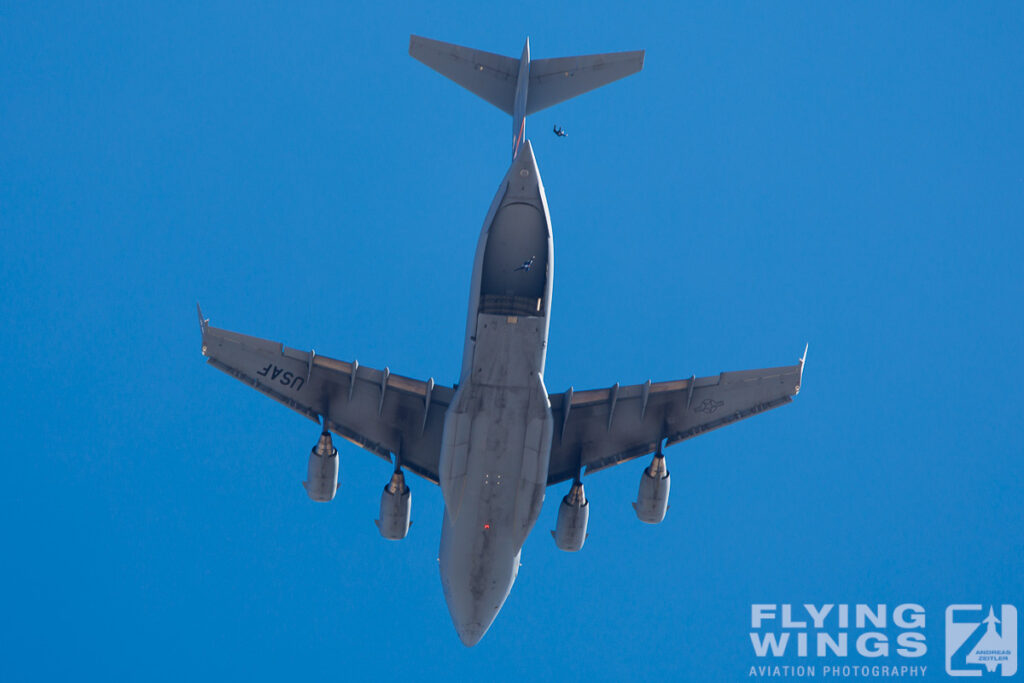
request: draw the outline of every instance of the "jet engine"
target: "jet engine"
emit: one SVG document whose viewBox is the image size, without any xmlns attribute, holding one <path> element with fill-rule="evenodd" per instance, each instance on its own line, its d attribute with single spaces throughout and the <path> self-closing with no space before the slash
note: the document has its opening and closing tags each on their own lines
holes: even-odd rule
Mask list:
<svg viewBox="0 0 1024 683">
<path fill-rule="evenodd" d="M 579 551 L 583 547 L 587 534 L 587 529 L 589 514 L 589 504 L 585 496 L 583 484 L 575 480 L 569 492 L 563 499 L 560 505 L 556 523 L 556 529 L 551 532 L 558 548 L 564 551 L 571 552 Z"/>
<path fill-rule="evenodd" d="M 326 429 L 321 435 L 317 443 L 313 448 L 308 462 L 307 481 L 303 483 L 308 495 L 313 501 L 322 502 L 329 502 L 334 498 L 338 485 L 338 473 L 339 469 L 338 452 L 333 446 L 330 434 Z"/>
<path fill-rule="evenodd" d="M 654 457 L 650 466 L 644 470 L 641 477 L 637 500 L 633 505 L 638 518 L 644 523 L 655 524 L 662 522 L 667 511 L 670 486 L 670 474 L 667 469 L 664 455 L 659 452 Z"/>
<path fill-rule="evenodd" d="M 381 496 L 379 517 L 375 522 L 382 536 L 389 540 L 400 540 L 406 537 L 411 523 L 411 490 L 405 483 L 404 475 L 401 470 L 396 470 L 392 476 L 389 482 L 384 488 Z"/>
</svg>

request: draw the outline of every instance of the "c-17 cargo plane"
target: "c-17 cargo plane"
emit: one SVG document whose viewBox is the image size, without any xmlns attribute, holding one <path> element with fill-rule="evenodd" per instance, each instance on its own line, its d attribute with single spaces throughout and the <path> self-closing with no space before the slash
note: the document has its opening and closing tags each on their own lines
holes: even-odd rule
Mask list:
<svg viewBox="0 0 1024 683">
<path fill-rule="evenodd" d="M 404 539 L 410 527 L 411 493 L 403 474 L 406 469 L 440 486 L 444 502 L 439 558 L 441 583 L 455 629 L 465 646 L 475 645 L 489 628 L 506 599 L 517 576 L 523 544 L 538 519 L 547 486 L 572 481 L 561 502 L 553 535 L 558 549 L 578 552 L 586 540 L 589 508 L 580 476 L 653 453 L 641 477 L 634 511 L 643 523 L 661 523 L 667 510 L 670 479 L 663 448 L 790 402 L 800 389 L 803 364 L 675 380 L 550 394 L 543 384 L 553 286 L 553 242 L 548 205 L 530 140 L 524 136 L 527 115 L 642 70 L 643 50 L 531 61 L 528 39 L 519 60 L 412 35 L 408 52 L 414 57 L 513 117 L 513 158 L 485 217 L 473 264 L 463 359 L 458 383 L 450 387 L 344 361 L 210 326 L 199 311 L 203 352 L 209 363 L 319 424 L 321 434 L 309 458 L 305 489 L 312 501 L 332 501 L 338 486 L 338 453 L 331 439 L 335 434 L 393 463 L 395 469 L 382 493 L 377 524 L 384 539 Z"/>
</svg>

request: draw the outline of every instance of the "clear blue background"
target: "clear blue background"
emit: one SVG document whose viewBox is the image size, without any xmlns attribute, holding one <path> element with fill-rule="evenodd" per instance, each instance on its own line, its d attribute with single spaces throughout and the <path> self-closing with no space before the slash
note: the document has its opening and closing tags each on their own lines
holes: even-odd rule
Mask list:
<svg viewBox="0 0 1024 683">
<path fill-rule="evenodd" d="M 404 676 L 423 680 L 740 679 L 756 663 L 749 638 L 751 602 L 922 603 L 928 610 L 928 654 L 916 662 L 941 678 L 943 609 L 951 602 L 1024 603 L 1021 314 L 1024 207 L 1024 8 L 1018 3 L 651 3 L 635 10 L 616 3 L 166 3 L 7 4 L 0 5 L 0 317 L 3 327 L 0 678 L 353 680 Z M 510 599 L 480 646 L 465 650 L 450 624 L 435 563 L 442 509 L 439 489 L 416 478 L 412 531 L 401 544 L 381 540 L 372 522 L 390 465 L 345 444 L 339 496 L 329 506 L 310 503 L 301 487 L 315 426 L 202 363 L 194 302 L 220 326 L 450 385 L 457 380 L 472 258 L 481 222 L 510 158 L 509 118 L 407 56 L 410 32 L 517 56 L 529 34 L 534 58 L 646 48 L 643 73 L 541 113 L 528 122 L 549 201 L 556 246 L 555 290 L 546 382 L 553 392 L 793 363 L 810 341 L 803 391 L 792 405 L 672 448 L 673 506 L 661 526 L 640 525 L 632 512 L 641 460 L 589 478 L 590 538 L 581 554 L 561 554 L 548 536 L 563 486 L 551 490 Z"/>
</svg>

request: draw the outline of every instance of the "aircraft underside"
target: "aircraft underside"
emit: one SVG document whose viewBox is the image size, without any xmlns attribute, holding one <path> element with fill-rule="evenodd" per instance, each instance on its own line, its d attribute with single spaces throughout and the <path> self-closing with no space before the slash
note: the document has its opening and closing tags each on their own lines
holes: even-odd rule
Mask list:
<svg viewBox="0 0 1024 683">
<path fill-rule="evenodd" d="M 554 254 L 548 206 L 531 143 L 525 136 L 526 115 L 641 70 L 643 51 L 530 61 L 529 41 L 518 59 L 412 36 L 410 54 L 513 116 L 513 158 L 484 221 L 473 265 L 460 383 L 446 386 L 377 369 L 210 326 L 199 310 L 203 354 L 209 363 L 317 424 L 320 435 L 309 456 L 305 488 L 310 500 L 332 501 L 338 488 L 339 456 L 331 437 L 335 434 L 392 463 L 394 469 L 382 492 L 377 526 L 384 539 L 399 540 L 409 534 L 412 494 L 405 478 L 406 470 L 440 486 L 445 505 L 439 553 L 441 580 L 452 621 L 463 643 L 472 647 L 487 631 L 508 596 L 518 572 L 522 546 L 538 520 L 547 487 L 571 480 L 569 491 L 561 500 L 553 536 L 558 549 L 579 552 L 587 536 L 589 509 L 581 476 L 649 454 L 652 462 L 642 471 L 634 508 L 640 521 L 656 524 L 665 518 L 671 481 L 662 448 L 789 403 L 800 389 L 804 359 L 793 365 L 666 381 L 549 394 L 543 382 L 553 287 Z"/>
</svg>

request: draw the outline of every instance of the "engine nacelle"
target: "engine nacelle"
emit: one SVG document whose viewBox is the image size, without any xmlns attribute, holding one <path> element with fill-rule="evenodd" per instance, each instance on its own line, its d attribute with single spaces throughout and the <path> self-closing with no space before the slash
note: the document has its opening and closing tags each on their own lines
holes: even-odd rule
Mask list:
<svg viewBox="0 0 1024 683">
<path fill-rule="evenodd" d="M 389 540 L 400 540 L 406 537 L 411 523 L 411 490 L 405 483 L 404 474 L 400 471 L 396 471 L 382 492 L 379 517 L 375 522 L 382 536 Z"/>
<path fill-rule="evenodd" d="M 658 452 L 654 458 L 650 466 L 644 470 L 640 482 L 637 501 L 632 504 L 638 518 L 643 522 L 651 524 L 660 523 L 664 519 L 668 506 L 668 500 L 670 489 L 670 474 L 667 469 L 664 456 Z"/>
<path fill-rule="evenodd" d="M 334 498 L 338 485 L 338 473 L 339 469 L 338 452 L 334 447 L 329 432 L 324 431 L 312 451 L 308 462 L 307 481 L 303 483 L 308 495 L 313 501 L 322 502 L 329 502 Z"/>
<path fill-rule="evenodd" d="M 574 482 L 569 492 L 563 499 L 560 505 L 556 523 L 556 529 L 551 532 L 558 548 L 564 551 L 571 552 L 579 551 L 583 547 L 587 534 L 587 529 L 589 514 L 589 503 L 586 499 L 582 483 Z"/>
</svg>

